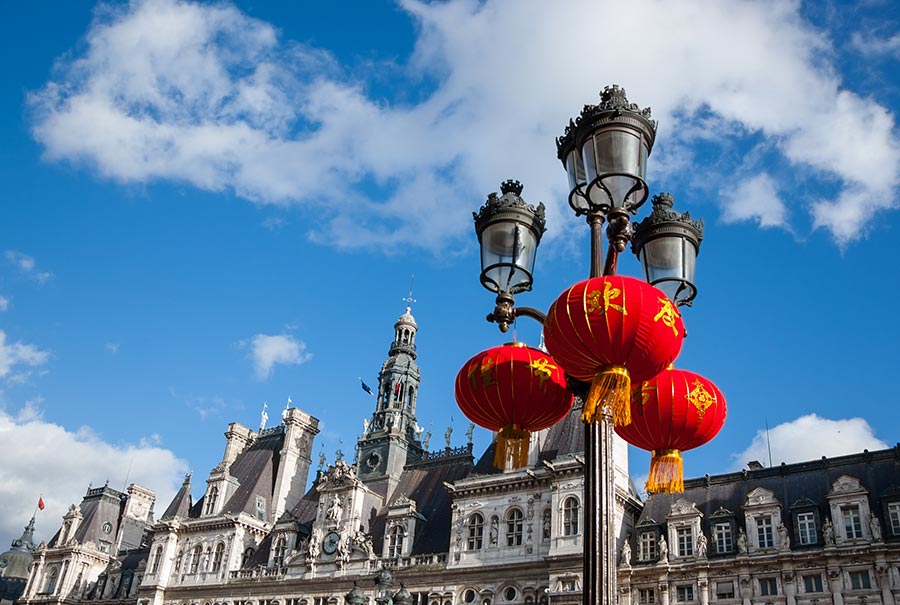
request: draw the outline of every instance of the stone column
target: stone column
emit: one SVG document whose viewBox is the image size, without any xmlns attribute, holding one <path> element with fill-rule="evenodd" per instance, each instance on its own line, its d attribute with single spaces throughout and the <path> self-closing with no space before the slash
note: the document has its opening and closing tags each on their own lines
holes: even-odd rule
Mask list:
<svg viewBox="0 0 900 605">
<path fill-rule="evenodd" d="M 844 601 L 842 591 L 843 586 L 842 583 L 842 575 L 840 569 L 827 569 L 827 575 L 829 582 L 829 586 L 832 592 L 832 597 L 833 605 L 844 605 Z"/>
<path fill-rule="evenodd" d="M 667 582 L 659 584 L 658 588 L 660 593 L 660 605 L 669 605 L 670 601 L 669 596 L 669 587 Z"/>
<path fill-rule="evenodd" d="M 787 571 L 782 574 L 782 583 L 783 589 L 786 599 L 786 605 L 796 605 L 796 591 L 795 574 L 791 571 Z"/>
<path fill-rule="evenodd" d="M 709 601 L 709 581 L 705 578 L 699 578 L 698 581 L 699 596 L 701 605 L 708 605 Z"/>
</svg>

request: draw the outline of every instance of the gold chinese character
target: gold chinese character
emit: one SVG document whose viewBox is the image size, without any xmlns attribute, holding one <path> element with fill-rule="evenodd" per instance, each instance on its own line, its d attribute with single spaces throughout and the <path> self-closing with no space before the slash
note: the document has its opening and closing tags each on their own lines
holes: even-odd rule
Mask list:
<svg viewBox="0 0 900 605">
<path fill-rule="evenodd" d="M 649 382 L 643 382 L 641 385 L 641 405 L 642 407 L 647 404 L 650 400 L 653 391 L 658 391 L 657 387 L 650 386 Z"/>
<path fill-rule="evenodd" d="M 622 290 L 614 287 L 609 281 L 604 283 L 604 291 L 594 290 L 587 294 L 588 309 L 588 313 L 598 311 L 602 315 L 606 314 L 610 308 L 620 311 L 623 315 L 627 315 L 627 311 L 624 305 L 624 298 Z M 622 304 L 616 304 L 612 301 L 622 296 Z M 602 307 L 601 304 L 601 295 L 602 297 Z"/>
<path fill-rule="evenodd" d="M 482 361 L 481 368 L 481 378 L 483 387 L 490 386 L 496 384 L 492 372 L 496 363 L 494 359 L 486 356 Z"/>
<path fill-rule="evenodd" d="M 552 370 L 557 369 L 557 366 L 551 364 L 548 358 L 534 359 L 528 366 L 533 369 L 534 376 L 538 377 L 539 381 L 538 385 L 539 389 L 543 389 L 545 383 L 552 375 Z"/>
<path fill-rule="evenodd" d="M 676 326 L 676 319 L 680 317 L 680 315 L 671 301 L 665 297 L 659 297 L 658 299 L 662 306 L 654 318 L 654 322 L 662 320 L 663 324 L 671 328 L 676 336 L 678 336 L 678 330 Z"/>
<path fill-rule="evenodd" d="M 716 397 L 704 388 L 703 383 L 699 380 L 693 381 L 693 388 L 686 397 L 689 402 L 697 409 L 699 419 L 702 420 L 707 409 L 716 403 Z"/>
</svg>

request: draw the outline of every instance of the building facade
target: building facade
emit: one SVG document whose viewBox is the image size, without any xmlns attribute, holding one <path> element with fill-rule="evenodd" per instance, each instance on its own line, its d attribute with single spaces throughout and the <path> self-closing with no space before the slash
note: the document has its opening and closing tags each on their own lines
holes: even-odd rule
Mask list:
<svg viewBox="0 0 900 605">
<path fill-rule="evenodd" d="M 467 444 L 454 447 L 448 429 L 442 448 L 432 450 L 417 420 L 421 376 L 416 349 L 417 324 L 408 307 L 394 325 L 394 336 L 381 369 L 372 415 L 367 419 L 352 462 L 338 458 L 333 465 L 321 465 L 307 490 L 317 420 L 299 409 L 287 408 L 277 426 L 253 430 L 235 422 L 227 427 L 223 459 L 210 473 L 196 502 L 190 476 L 157 521 L 153 516 L 153 493 L 137 485 L 121 493 L 107 487 L 90 489 L 79 507 L 71 507 L 53 540 L 37 548 L 21 602 L 31 605 L 90 602 L 105 605 L 355 605 L 391 600 L 399 605 L 567 605 L 580 602 L 583 540 L 583 430 L 578 403 L 562 422 L 532 437 L 528 465 L 522 469 L 494 469 L 494 444 L 475 459 L 469 431 Z M 684 494 L 652 496 L 642 503 L 627 474 L 627 445 L 614 436 L 614 532 L 616 541 L 618 600 L 622 605 L 875 605 L 896 605 L 900 592 L 900 448 L 768 469 L 756 465 L 746 472 L 687 481 Z"/>
</svg>

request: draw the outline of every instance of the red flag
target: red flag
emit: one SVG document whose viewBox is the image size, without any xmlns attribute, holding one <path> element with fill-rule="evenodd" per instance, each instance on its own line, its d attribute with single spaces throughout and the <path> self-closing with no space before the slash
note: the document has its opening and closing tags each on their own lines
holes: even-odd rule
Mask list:
<svg viewBox="0 0 900 605">
<path fill-rule="evenodd" d="M 44 510 L 45 506 L 44 502 L 41 495 L 41 497 L 39 497 L 38 507 L 40 510 Z"/>
<path fill-rule="evenodd" d="M 401 384 L 399 381 L 395 386 L 395 396 L 399 394 L 401 386 Z"/>
</svg>

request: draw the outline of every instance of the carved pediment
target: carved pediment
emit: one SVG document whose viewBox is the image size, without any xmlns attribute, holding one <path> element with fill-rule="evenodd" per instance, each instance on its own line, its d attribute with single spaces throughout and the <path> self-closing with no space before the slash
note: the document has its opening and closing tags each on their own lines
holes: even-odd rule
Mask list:
<svg viewBox="0 0 900 605">
<path fill-rule="evenodd" d="M 658 526 L 659 524 L 657 521 L 650 517 L 646 517 L 646 518 L 640 521 L 636 526 L 637 528 L 654 527 Z"/>
<path fill-rule="evenodd" d="M 669 513 L 669 517 L 677 516 L 701 515 L 700 511 L 696 508 L 696 504 L 683 498 L 680 498 L 672 504 Z"/>
<path fill-rule="evenodd" d="M 748 493 L 744 506 L 749 507 L 773 505 L 780 505 L 773 492 L 770 490 L 761 487 L 755 489 Z"/>
<path fill-rule="evenodd" d="M 817 505 L 815 502 L 807 498 L 800 498 L 793 503 L 790 508 L 792 509 L 803 508 L 816 507 Z"/>
<path fill-rule="evenodd" d="M 319 480 L 319 489 L 327 488 L 334 489 L 344 487 L 351 487 L 361 483 L 356 474 L 355 467 L 350 465 L 344 460 L 337 460 L 334 465 L 329 467 Z"/>
<path fill-rule="evenodd" d="M 863 489 L 859 479 L 847 475 L 843 475 L 836 480 L 832 485 L 832 490 L 829 495 L 853 493 L 863 491 Z"/>
<path fill-rule="evenodd" d="M 723 518 L 729 518 L 734 517 L 734 513 L 731 511 L 723 507 L 719 507 L 715 512 L 710 515 L 710 519 Z"/>
</svg>

